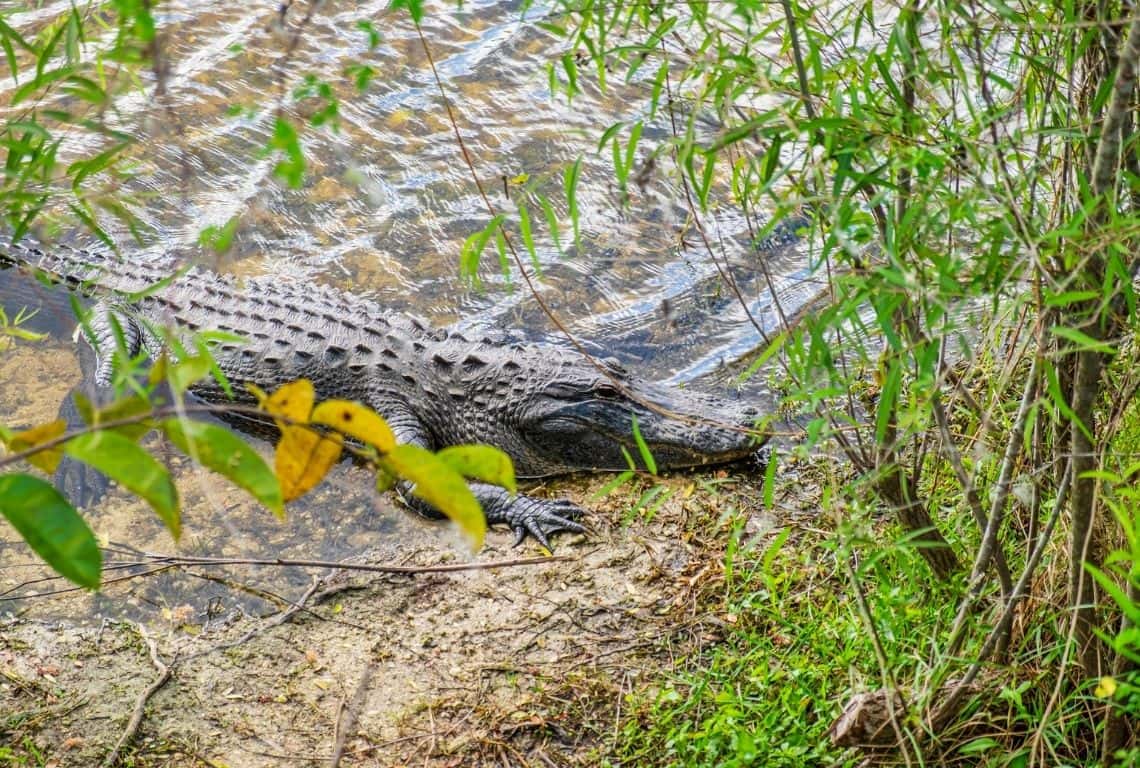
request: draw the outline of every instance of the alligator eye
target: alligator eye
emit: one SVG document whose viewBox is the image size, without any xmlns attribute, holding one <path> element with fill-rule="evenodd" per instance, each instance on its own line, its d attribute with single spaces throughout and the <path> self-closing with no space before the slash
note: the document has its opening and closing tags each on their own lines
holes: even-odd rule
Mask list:
<svg viewBox="0 0 1140 768">
<path fill-rule="evenodd" d="M 607 382 L 601 382 L 596 385 L 593 392 L 594 396 L 604 399 L 616 399 L 621 397 L 621 392 L 614 384 Z"/>
</svg>

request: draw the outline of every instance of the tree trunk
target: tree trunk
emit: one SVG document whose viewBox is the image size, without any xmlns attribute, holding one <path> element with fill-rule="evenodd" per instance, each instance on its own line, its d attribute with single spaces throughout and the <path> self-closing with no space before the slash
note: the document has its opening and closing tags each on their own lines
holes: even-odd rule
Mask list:
<svg viewBox="0 0 1140 768">
<path fill-rule="evenodd" d="M 1096 430 L 1094 411 L 1099 394 L 1102 361 L 1100 353 L 1086 350 L 1077 354 L 1077 367 L 1073 385 L 1072 404 L 1074 415 L 1070 425 L 1073 474 L 1071 504 L 1072 523 L 1070 545 L 1069 599 L 1075 614 L 1075 637 L 1079 657 L 1086 679 L 1096 678 L 1101 674 L 1099 642 L 1094 631 L 1096 623 L 1094 579 L 1085 571 L 1084 562 L 1093 560 L 1095 551 L 1093 522 L 1097 480 L 1086 475 L 1097 468 L 1097 452 L 1094 445 Z M 1095 328 L 1090 327 L 1085 330 L 1096 334 Z"/>
</svg>

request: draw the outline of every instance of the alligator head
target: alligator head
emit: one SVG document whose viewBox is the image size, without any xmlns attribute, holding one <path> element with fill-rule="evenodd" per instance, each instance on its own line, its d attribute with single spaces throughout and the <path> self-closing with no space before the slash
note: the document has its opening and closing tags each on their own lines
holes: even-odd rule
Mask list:
<svg viewBox="0 0 1140 768">
<path fill-rule="evenodd" d="M 754 409 L 726 399 L 659 385 L 632 375 L 611 359 L 605 361 L 606 375 L 588 363 L 560 369 L 558 377 L 529 392 L 517 426 L 520 445 L 511 450 L 519 476 L 538 476 L 573 471 L 602 470 L 623 470 L 629 468 L 626 452 L 640 463 L 633 431 L 634 421 L 659 469 L 674 469 L 728 462 L 750 456 L 764 440 L 753 427 L 759 413 Z"/>
</svg>

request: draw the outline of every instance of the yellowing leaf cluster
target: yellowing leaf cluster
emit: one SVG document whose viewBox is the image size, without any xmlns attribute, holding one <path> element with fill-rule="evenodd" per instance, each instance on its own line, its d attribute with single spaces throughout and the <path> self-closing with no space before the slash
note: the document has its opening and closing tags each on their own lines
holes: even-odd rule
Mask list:
<svg viewBox="0 0 1140 768">
<path fill-rule="evenodd" d="M 398 445 L 390 427 L 380 415 L 360 403 L 335 399 L 316 403 L 314 387 L 308 380 L 297 380 L 268 395 L 256 387 L 250 387 L 264 409 L 273 417 L 282 434 L 275 451 L 275 471 L 280 482 L 285 502 L 296 499 L 315 487 L 341 457 L 346 437 L 365 446 L 356 452 L 374 463 L 383 477 L 392 476 L 408 481 L 410 492 L 436 507 L 460 527 L 475 548 L 481 546 L 486 530 L 485 516 L 464 478 L 471 478 L 500 485 L 514 492 L 515 479 L 510 458 L 496 449 L 484 446 L 458 446 L 445 448 L 436 455 L 418 445 Z"/>
</svg>

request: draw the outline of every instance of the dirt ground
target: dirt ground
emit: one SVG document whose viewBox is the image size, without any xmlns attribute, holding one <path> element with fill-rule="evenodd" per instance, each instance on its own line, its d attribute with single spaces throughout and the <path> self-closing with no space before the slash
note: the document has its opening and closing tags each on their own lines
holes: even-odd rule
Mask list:
<svg viewBox="0 0 1140 768">
<path fill-rule="evenodd" d="M 590 535 L 558 538 L 554 557 L 528 566 L 417 575 L 382 575 L 333 569 L 202 565 L 155 570 L 154 558 L 138 551 L 233 557 L 299 557 L 356 563 L 418 565 L 494 562 L 542 555 L 532 543 L 512 550 L 510 532 L 496 530 L 474 558 L 446 525 L 419 519 L 373 491 L 363 470 L 342 466 L 314 497 L 279 524 L 227 484 L 174 458 L 188 531 L 176 546 L 144 505 L 117 491 L 89 513 L 92 526 L 109 546 L 104 589 L 97 595 L 55 591 L 67 585 L 49 579 L 10 530 L 0 527 L 0 765 L 99 766 L 128 732 L 124 764 L 140 766 L 326 766 L 338 755 L 342 766 L 597 765 L 609 754 L 629 693 L 650 694 L 659 680 L 718 638 L 729 617 L 719 616 L 717 599 L 724 547 L 735 524 L 754 539 L 812 507 L 802 492 L 782 491 L 772 512 L 764 511 L 755 470 L 671 476 L 656 483 L 643 479 L 598 500 L 607 477 L 574 478 L 538 492 L 571 496 L 589 509 Z M 1 403 L 3 422 L 18 426 L 48 419 L 68 386 L 68 349 L 0 356 L 4 393 L 35 393 L 36 400 Z M 646 491 L 657 494 L 652 502 L 634 511 Z"/>
</svg>

